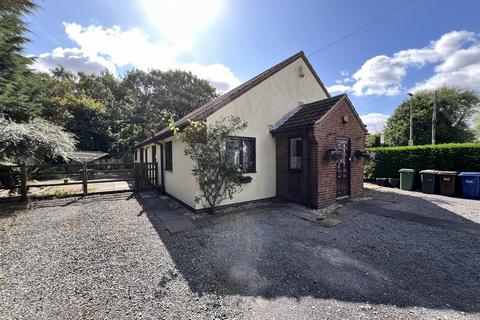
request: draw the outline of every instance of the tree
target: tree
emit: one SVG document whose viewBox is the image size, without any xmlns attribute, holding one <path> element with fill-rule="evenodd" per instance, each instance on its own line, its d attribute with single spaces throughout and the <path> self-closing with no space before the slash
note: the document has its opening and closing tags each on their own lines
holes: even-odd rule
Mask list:
<svg viewBox="0 0 480 320">
<path fill-rule="evenodd" d="M 0 16 L 0 112 L 5 114 L 15 121 L 26 121 L 39 113 L 40 105 L 37 100 L 36 84 L 32 83 L 31 72 L 28 66 L 33 60 L 22 55 L 24 44 L 29 40 L 23 36 L 26 30 L 24 22 L 21 19 L 22 12 L 17 9 L 7 10 L 0 8 L 1 13 Z"/>
<path fill-rule="evenodd" d="M 206 80 L 200 79 L 191 73 L 178 70 L 172 70 L 164 72 L 159 70 L 153 70 L 147 73 L 139 70 L 128 73 L 122 81 L 121 86 L 124 96 L 121 98 L 133 106 L 133 122 L 139 124 L 140 132 L 136 140 L 142 140 L 149 137 L 156 132 L 168 125 L 168 121 L 171 117 L 176 120 L 216 97 L 215 89 Z"/>
<path fill-rule="evenodd" d="M 191 121 L 181 134 L 178 129 L 174 125 L 172 120 L 169 125 L 175 136 L 185 143 L 185 147 L 184 154 L 192 159 L 194 164 L 192 172 L 199 186 L 201 195 L 196 198 L 196 201 L 209 208 L 211 214 L 213 214 L 220 203 L 227 199 L 232 199 L 234 194 L 240 190 L 240 184 L 239 177 L 241 170 L 239 166 L 234 163 L 233 158 L 233 149 L 229 148 L 230 137 L 235 133 L 246 128 L 246 123 L 242 122 L 239 117 L 230 116 L 223 119 L 212 124 L 208 125 L 203 121 Z"/>
<path fill-rule="evenodd" d="M 142 126 L 133 120 L 134 106 L 121 89 L 122 81 L 117 79 L 110 72 L 106 71 L 98 75 L 79 73 L 78 88 L 88 96 L 103 104 L 106 111 L 102 115 L 102 124 L 106 130 L 105 133 L 108 133 L 108 150 L 104 150 L 117 158 L 131 157 L 131 150 L 134 145 L 141 127 Z"/>
<path fill-rule="evenodd" d="M 64 128 L 75 135 L 78 139 L 78 143 L 77 147 L 82 150 L 91 150 L 109 152 L 111 143 L 109 130 L 108 113 L 104 104 L 85 92 L 79 84 L 79 76 L 66 71 L 62 67 L 51 70 L 53 75 L 45 74 L 46 73 L 33 75 L 40 90 L 39 96 L 39 100 L 42 106 L 40 115 L 49 121 L 56 125 Z"/>
<path fill-rule="evenodd" d="M 66 158 L 68 152 L 73 151 L 75 147 L 75 141 L 74 136 L 63 129 L 49 122 L 37 117 L 42 112 L 42 105 L 43 89 L 37 77 L 29 70 L 29 65 L 33 60 L 22 55 L 24 44 L 29 40 L 22 35 L 27 31 L 25 25 L 21 18 L 23 14 L 28 13 L 35 9 L 35 5 L 32 1 L 24 0 L 1 0 L 0 5 L 0 161 L 14 161 L 18 162 L 32 159 L 40 161 L 50 158 Z"/>
<path fill-rule="evenodd" d="M 37 7 L 34 1 L 28 0 L 1 0 L 0 3 L 0 16 L 2 15 L 6 15 L 14 13 L 31 13 Z"/>
<path fill-rule="evenodd" d="M 99 75 L 88 74 L 80 72 L 75 74 L 67 71 L 61 66 L 46 73 L 33 73 L 28 66 L 35 60 L 23 56 L 23 47 L 28 40 L 24 35 L 26 28 L 21 16 L 37 9 L 33 0 L 0 0 L 0 113 L 4 118 L 19 124 L 28 123 L 33 119 L 40 117 L 73 133 L 78 139 L 78 148 L 86 150 L 97 150 L 107 152 L 117 158 L 123 158 L 131 155 L 130 151 L 135 144 L 167 126 L 169 118 L 177 119 L 216 97 L 215 89 L 205 80 L 199 79 L 191 73 L 178 70 L 174 71 L 131 71 L 121 80 L 106 71 Z"/>
<path fill-rule="evenodd" d="M 378 147 L 380 146 L 381 134 L 379 133 L 368 133 L 366 137 L 365 145 L 367 148 L 374 147 Z"/>
<path fill-rule="evenodd" d="M 40 118 L 36 118 L 29 122 L 20 124 L 6 119 L 0 115 L 0 161 L 5 161 L 20 162 L 32 159 L 40 162 L 46 159 L 53 159 L 58 158 L 67 159 L 67 154 L 75 149 L 75 140 L 73 135 L 67 132 L 62 128 Z"/>
<path fill-rule="evenodd" d="M 436 143 L 455 143 L 468 142 L 474 140 L 474 134 L 472 130 L 469 126 L 469 120 L 474 113 L 480 102 L 479 96 L 473 91 L 445 87 L 437 90 L 437 106 L 436 139 Z M 390 146 L 399 146 L 408 144 L 409 134 L 409 120 L 410 106 L 412 106 L 413 118 L 413 139 L 415 145 L 422 145 L 431 143 L 431 129 L 433 110 L 433 97 L 434 95 L 432 91 L 422 91 L 417 93 L 410 99 L 403 102 L 396 109 L 393 114 L 388 120 L 384 131 L 385 137 L 385 143 Z"/>
</svg>

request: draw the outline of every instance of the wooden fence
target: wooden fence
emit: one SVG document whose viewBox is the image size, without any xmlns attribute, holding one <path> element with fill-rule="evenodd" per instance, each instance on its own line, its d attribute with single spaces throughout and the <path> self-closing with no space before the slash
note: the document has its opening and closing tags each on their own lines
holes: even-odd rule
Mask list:
<svg viewBox="0 0 480 320">
<path fill-rule="evenodd" d="M 133 183 L 134 191 L 140 191 L 158 187 L 158 168 L 157 163 L 100 163 L 102 164 L 65 165 L 44 167 L 21 165 L 0 166 L 0 189 L 18 189 L 21 201 L 27 201 L 28 189 L 35 187 L 39 188 L 78 185 L 82 186 L 81 196 L 85 196 L 89 194 L 103 193 L 105 192 L 93 192 L 88 189 L 88 185 L 101 183 L 105 184 L 119 182 Z M 41 181 L 32 181 L 31 177 L 36 177 Z M 63 180 L 59 177 L 66 177 Z"/>
</svg>

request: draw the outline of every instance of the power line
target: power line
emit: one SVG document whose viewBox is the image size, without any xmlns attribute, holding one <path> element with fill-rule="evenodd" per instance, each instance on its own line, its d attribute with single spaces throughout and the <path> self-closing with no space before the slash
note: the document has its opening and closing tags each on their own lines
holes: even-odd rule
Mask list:
<svg viewBox="0 0 480 320">
<path fill-rule="evenodd" d="M 308 55 L 308 57 L 310 57 L 325 50 L 338 43 L 363 30 L 364 29 L 382 20 L 408 6 L 412 4 L 418 0 L 411 0 L 406 2 L 400 6 L 392 10 L 387 12 L 373 20 L 367 23 L 337 39 L 333 41 L 321 48 L 315 51 Z"/>
</svg>

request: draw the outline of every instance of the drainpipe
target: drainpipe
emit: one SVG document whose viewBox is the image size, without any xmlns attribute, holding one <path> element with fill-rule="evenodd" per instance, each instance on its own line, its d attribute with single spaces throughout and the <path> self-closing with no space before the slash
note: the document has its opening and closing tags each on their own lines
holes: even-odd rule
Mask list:
<svg viewBox="0 0 480 320">
<path fill-rule="evenodd" d="M 312 188 L 311 183 L 311 168 L 312 162 L 311 164 L 310 147 L 310 139 L 308 133 L 309 129 L 305 128 L 306 143 L 305 152 L 304 151 L 305 156 L 305 160 L 309 161 L 308 162 L 308 165 L 306 167 L 307 173 L 307 177 L 306 175 L 307 181 L 306 186 L 307 186 L 306 190 L 307 194 L 306 196 L 306 200 L 309 206 L 312 206 L 312 201 L 311 192 Z"/>
</svg>

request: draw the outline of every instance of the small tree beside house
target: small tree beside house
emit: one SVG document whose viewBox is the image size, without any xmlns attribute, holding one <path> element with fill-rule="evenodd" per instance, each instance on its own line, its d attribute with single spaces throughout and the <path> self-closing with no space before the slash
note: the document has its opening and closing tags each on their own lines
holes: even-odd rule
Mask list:
<svg viewBox="0 0 480 320">
<path fill-rule="evenodd" d="M 239 165 L 235 164 L 233 155 L 234 150 L 231 146 L 231 137 L 237 132 L 246 128 L 247 124 L 243 122 L 238 117 L 230 116 L 212 124 L 208 124 L 204 121 L 197 121 L 189 120 L 187 126 L 181 133 L 171 120 L 169 126 L 176 137 L 185 143 L 185 147 L 184 154 L 192 159 L 194 164 L 192 173 L 198 184 L 201 194 L 195 198 L 196 202 L 208 207 L 211 214 L 215 213 L 216 208 L 227 199 L 232 199 L 234 194 L 241 190 L 241 185 L 240 180 L 242 169 Z"/>
</svg>

